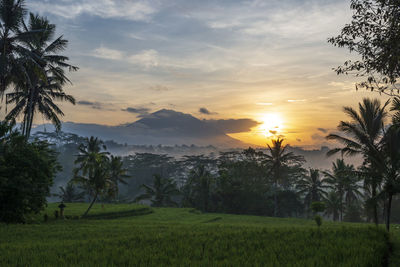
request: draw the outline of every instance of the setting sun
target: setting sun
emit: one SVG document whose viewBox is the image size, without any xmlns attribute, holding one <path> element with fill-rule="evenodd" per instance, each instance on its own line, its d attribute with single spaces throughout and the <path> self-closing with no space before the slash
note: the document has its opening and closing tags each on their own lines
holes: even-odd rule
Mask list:
<svg viewBox="0 0 400 267">
<path fill-rule="evenodd" d="M 280 114 L 276 113 L 268 113 L 270 114 L 265 114 L 262 118 L 262 123 L 259 127 L 259 129 L 260 133 L 267 137 L 275 136 L 281 134 L 283 126 L 283 120 Z"/>
</svg>

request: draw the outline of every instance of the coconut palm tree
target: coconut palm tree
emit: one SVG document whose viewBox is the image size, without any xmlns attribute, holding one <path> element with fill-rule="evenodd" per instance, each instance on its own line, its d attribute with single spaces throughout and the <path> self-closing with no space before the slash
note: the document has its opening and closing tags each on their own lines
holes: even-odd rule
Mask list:
<svg viewBox="0 0 400 267">
<path fill-rule="evenodd" d="M 72 71 L 78 70 L 77 67 L 68 64 L 68 58 L 57 53 L 66 49 L 68 42 L 61 36 L 53 40 L 56 28 L 54 24 L 49 23 L 47 19 L 31 13 L 28 26 L 24 25 L 26 32 L 37 32 L 22 42 L 27 48 L 34 59 L 35 63 L 29 62 L 25 64 L 29 80 L 18 80 L 15 84 L 14 92 L 7 94 L 6 103 L 15 105 L 13 109 L 7 114 L 7 119 L 14 119 L 23 114 L 22 133 L 29 138 L 35 112 L 40 112 L 46 119 L 51 120 L 58 131 L 61 126 L 59 116 L 65 115 L 53 101 L 66 101 L 75 104 L 75 99 L 71 96 L 64 93 L 63 88 L 70 81 L 65 74 L 65 69 Z"/>
<path fill-rule="evenodd" d="M 399 128 L 400 124 L 400 97 L 395 97 L 392 102 L 392 105 L 390 110 L 394 112 L 394 114 L 392 116 L 392 124 Z"/>
<path fill-rule="evenodd" d="M 81 201 L 83 200 L 85 196 L 85 192 L 81 192 L 77 191 L 75 186 L 70 182 L 68 182 L 65 187 L 59 187 L 60 191 L 59 190 L 60 193 L 55 196 L 59 196 L 57 197 L 61 198 L 62 202 L 70 203 L 75 202 Z"/>
<path fill-rule="evenodd" d="M 319 170 L 317 169 L 309 169 L 309 175 L 305 176 L 301 179 L 297 181 L 296 187 L 300 195 L 304 196 L 304 200 L 306 207 L 310 207 L 312 202 L 322 201 L 321 200 L 325 194 L 325 190 L 327 187 L 324 179 L 321 179 Z"/>
<path fill-rule="evenodd" d="M 111 182 L 110 165 L 108 156 L 108 152 L 102 151 L 102 149 L 106 149 L 102 141 L 97 138 L 91 137 L 86 139 L 85 143 L 79 144 L 79 153 L 75 162 L 78 166 L 78 167 L 74 169 L 74 175 L 72 182 L 80 184 L 92 197 L 92 200 L 87 210 L 83 216 L 86 216 L 97 199 L 100 194 L 105 194 L 110 187 Z"/>
<path fill-rule="evenodd" d="M 345 209 L 345 205 L 347 208 L 353 201 L 357 201 L 362 195 L 361 186 L 358 182 L 359 182 L 359 176 L 357 175 L 353 165 L 346 164 L 343 159 L 337 159 L 336 162 L 333 162 L 332 171 L 327 171 L 323 172 L 326 178 L 325 180 L 329 185 L 330 189 L 334 191 L 337 194 L 340 201 L 340 220 L 343 220 L 343 213 Z"/>
<path fill-rule="evenodd" d="M 400 128 L 393 124 L 386 132 L 381 142 L 380 152 L 377 156 L 372 159 L 375 166 L 377 166 L 379 170 L 383 177 L 383 188 L 382 193 L 385 200 L 386 213 L 385 220 L 386 228 L 389 232 L 390 226 L 390 222 L 392 202 L 393 196 L 398 193 L 400 193 Z"/>
<path fill-rule="evenodd" d="M 111 183 L 110 178 L 110 174 L 109 161 L 108 157 L 103 157 L 98 155 L 92 165 L 91 169 L 92 169 L 90 173 L 79 173 L 73 177 L 72 182 L 80 184 L 92 197 L 92 201 L 83 216 L 86 216 L 99 196 L 107 193 Z"/>
<path fill-rule="evenodd" d="M 80 144 L 78 148 L 79 153 L 74 163 L 80 165 L 73 171 L 76 173 L 80 171 L 91 174 L 89 173 L 93 170 L 93 166 L 98 158 L 106 157 L 109 153 L 105 151 L 107 149 L 103 141 L 95 137 L 91 136 L 90 138 L 85 138 L 85 142 Z"/>
<path fill-rule="evenodd" d="M 23 0 L 0 0 L 0 96 L 2 97 L 9 85 L 19 80 L 29 80 L 25 66 L 28 61 L 34 63 L 28 49 L 21 44 L 26 38 L 35 33 L 24 32 L 23 27 L 23 21 L 26 11 Z"/>
<path fill-rule="evenodd" d="M 137 196 L 136 201 L 144 200 L 146 199 L 151 200 L 152 206 L 158 207 L 169 206 L 177 206 L 178 204 L 172 200 L 172 196 L 180 194 L 177 188 L 176 184 L 172 179 L 168 178 L 162 178 L 162 176 L 158 174 L 155 174 L 152 186 L 143 184 L 142 186 L 146 192 L 138 197 Z"/>
<path fill-rule="evenodd" d="M 110 176 L 111 186 L 109 192 L 110 190 L 110 195 L 117 197 L 119 192 L 118 183 L 127 184 L 126 180 L 124 180 L 128 178 L 131 177 L 127 175 L 127 169 L 123 167 L 123 162 L 121 157 L 111 155 L 110 160 Z"/>
<path fill-rule="evenodd" d="M 183 188 L 184 194 L 184 201 L 188 202 L 190 205 L 194 205 L 203 211 L 209 211 L 211 194 L 214 182 L 214 178 L 206 167 L 206 166 L 200 164 L 191 170 L 188 178 L 187 182 Z"/>
<path fill-rule="evenodd" d="M 304 162 L 304 157 L 295 155 L 293 152 L 287 152 L 288 145 L 283 145 L 285 139 L 279 138 L 272 141 L 272 147 L 268 143 L 269 154 L 265 155 L 266 159 L 266 162 L 270 167 L 269 175 L 272 175 L 273 179 L 274 187 L 274 216 L 277 216 L 279 207 L 277 197 L 279 185 L 288 181 L 288 166 L 298 164 Z"/>
<path fill-rule="evenodd" d="M 342 121 L 339 123 L 338 130 L 344 134 L 331 134 L 327 136 L 327 140 L 333 140 L 343 144 L 343 147 L 334 149 L 328 152 L 328 155 L 332 155 L 340 151 L 342 154 L 352 156 L 361 154 L 364 158 L 364 162 L 371 165 L 371 174 L 364 179 L 365 184 L 371 188 L 371 197 L 375 202 L 373 210 L 373 215 L 375 224 L 378 224 L 378 217 L 376 197 L 378 193 L 378 188 L 382 180 L 382 176 L 371 159 L 376 156 L 379 150 L 379 143 L 383 135 L 383 127 L 387 114 L 386 110 L 387 102 L 383 105 L 376 99 L 372 100 L 365 97 L 361 103 L 359 103 L 358 112 L 354 109 L 350 107 L 345 107 L 344 110 L 345 114 L 349 116 L 350 121 Z"/>
<path fill-rule="evenodd" d="M 330 191 L 324 198 L 324 202 L 326 206 L 326 209 L 325 214 L 328 215 L 332 215 L 333 220 L 336 221 L 339 219 L 339 212 L 341 211 L 342 203 L 342 202 L 338 194 L 334 191 Z"/>
</svg>

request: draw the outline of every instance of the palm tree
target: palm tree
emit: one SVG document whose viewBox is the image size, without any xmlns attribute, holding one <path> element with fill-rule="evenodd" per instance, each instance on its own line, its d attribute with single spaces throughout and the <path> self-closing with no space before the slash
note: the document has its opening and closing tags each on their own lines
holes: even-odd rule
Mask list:
<svg viewBox="0 0 400 267">
<path fill-rule="evenodd" d="M 151 186 L 143 184 L 142 186 L 145 190 L 145 193 L 137 197 L 136 201 L 147 199 L 151 200 L 152 206 L 158 207 L 169 206 L 177 206 L 178 204 L 172 200 L 172 196 L 180 194 L 177 188 L 176 184 L 172 179 L 168 178 L 162 178 L 162 175 L 155 174 L 154 176 L 153 185 Z"/>
<path fill-rule="evenodd" d="M 390 110 L 395 112 L 394 113 L 392 116 L 392 124 L 399 128 L 400 124 L 400 97 L 395 97 L 392 102 L 392 106 Z"/>
<path fill-rule="evenodd" d="M 392 125 L 385 133 L 384 137 L 382 139 L 380 152 L 377 156 L 373 158 L 374 165 L 378 167 L 383 177 L 383 193 L 385 198 L 386 214 L 385 222 L 388 232 L 390 228 L 390 219 L 391 215 L 392 199 L 394 195 L 400 192 L 400 129 L 396 125 Z"/>
<path fill-rule="evenodd" d="M 21 43 L 28 37 L 35 33 L 24 32 L 22 28 L 23 24 L 23 20 L 26 13 L 26 10 L 24 6 L 24 0 L 0 0 L 0 96 L 2 97 L 8 86 L 18 80 L 29 80 L 25 66 L 28 61 L 34 63 L 29 52 Z"/>
<path fill-rule="evenodd" d="M 80 171 L 91 174 L 91 171 L 93 171 L 93 166 L 96 162 L 97 158 L 106 157 L 109 153 L 105 151 L 107 149 L 103 141 L 95 137 L 91 136 L 90 138 L 85 138 L 85 141 L 79 145 L 78 149 L 79 153 L 74 163 L 80 165 L 73 171 L 76 173 Z"/>
<path fill-rule="evenodd" d="M 117 197 L 118 195 L 119 190 L 118 185 L 119 183 L 126 184 L 128 183 L 124 179 L 131 177 L 127 175 L 127 169 L 123 167 L 123 162 L 121 157 L 111 155 L 110 160 L 110 178 L 111 182 L 110 195 Z"/>
<path fill-rule="evenodd" d="M 23 120 L 22 131 L 25 136 L 29 137 L 35 112 L 40 112 L 46 119 L 51 120 L 58 131 L 61 127 L 61 123 L 59 117 L 65 115 L 53 101 L 66 101 L 75 104 L 75 99 L 71 96 L 64 93 L 63 87 L 66 83 L 70 82 L 64 73 L 66 68 L 73 72 L 78 68 L 67 63 L 68 58 L 57 53 L 66 49 L 68 41 L 61 36 L 53 40 L 56 28 L 55 24 L 50 24 L 47 19 L 31 13 L 28 26 L 24 26 L 27 32 L 36 32 L 36 34 L 29 37 L 23 43 L 29 50 L 36 63 L 27 62 L 26 67 L 29 80 L 20 80 L 16 82 L 14 92 L 7 94 L 6 103 L 16 105 L 7 115 L 7 119 L 14 119 L 23 114 Z"/>
<path fill-rule="evenodd" d="M 75 202 L 81 201 L 83 200 L 85 196 L 85 192 L 78 192 L 73 184 L 74 183 L 68 182 L 66 186 L 64 187 L 59 187 L 60 191 L 60 193 L 56 195 L 61 198 L 62 202 L 70 203 Z"/>
<path fill-rule="evenodd" d="M 342 206 L 342 202 L 338 194 L 334 191 L 331 191 L 325 196 L 324 201 L 324 202 L 326 206 L 326 212 L 324 212 L 328 215 L 332 215 L 334 221 L 337 221 L 339 218 L 339 213 L 341 210 Z"/>
<path fill-rule="evenodd" d="M 85 143 L 80 144 L 79 148 L 79 153 L 74 163 L 79 165 L 74 170 L 74 178 L 71 180 L 75 183 L 79 183 L 92 197 L 91 203 L 83 216 L 86 216 L 90 210 L 100 194 L 105 194 L 107 189 L 110 187 L 111 179 L 110 168 L 110 164 L 108 156 L 108 152 L 102 151 L 102 147 L 105 151 L 106 148 L 103 144 L 103 142 L 97 138 L 91 137 L 86 139 Z"/>
<path fill-rule="evenodd" d="M 296 155 L 292 152 L 287 152 L 287 145 L 283 145 L 284 139 L 279 138 L 272 141 L 272 147 L 268 143 L 269 155 L 265 155 L 267 164 L 271 166 L 269 173 L 273 176 L 274 190 L 274 216 L 276 217 L 278 213 L 278 202 L 277 197 L 279 184 L 288 181 L 287 172 L 289 166 L 301 163 L 304 161 L 304 158 Z"/>
<path fill-rule="evenodd" d="M 377 155 L 379 148 L 379 143 L 383 133 L 383 126 L 388 113 L 385 111 L 388 101 L 382 106 L 379 100 L 364 98 L 357 111 L 350 107 L 345 107 L 344 110 L 345 114 L 349 116 L 351 120 L 347 122 L 343 121 L 340 122 L 338 128 L 345 135 L 331 134 L 327 136 L 327 140 L 333 140 L 343 144 L 344 147 L 334 149 L 328 152 L 328 155 L 332 155 L 338 152 L 342 152 L 342 154 L 352 156 L 360 154 L 364 157 L 364 162 L 371 165 L 371 169 L 373 172 L 364 181 L 366 185 L 370 187 L 371 191 L 371 196 L 374 202 L 373 215 L 375 224 L 378 224 L 378 215 L 376 197 L 378 193 L 378 188 L 382 180 L 382 175 L 378 172 L 374 162 L 371 159 Z"/>
<path fill-rule="evenodd" d="M 309 175 L 305 176 L 301 179 L 297 181 L 296 187 L 299 191 L 298 192 L 299 194 L 304 196 L 304 200 L 306 207 L 310 207 L 312 202 L 321 201 L 321 200 L 325 194 L 325 190 L 327 187 L 324 180 L 320 178 L 320 174 L 318 169 L 310 169 L 309 171 Z"/>
<path fill-rule="evenodd" d="M 361 187 L 358 183 L 359 179 L 357 175 L 353 165 L 347 165 L 343 159 L 337 159 L 336 162 L 333 162 L 332 172 L 328 171 L 325 171 L 324 174 L 326 178 L 325 181 L 330 185 L 330 189 L 334 191 L 337 194 L 340 201 L 340 220 L 343 221 L 344 203 L 347 208 L 353 201 L 356 201 L 362 196 Z"/>
<path fill-rule="evenodd" d="M 184 189 L 185 193 L 184 199 L 192 205 L 200 206 L 198 207 L 203 211 L 209 211 L 209 203 L 211 196 L 212 188 L 214 180 L 213 176 L 211 174 L 204 165 L 199 165 L 191 170 L 189 176 L 188 180 L 186 184 L 183 189 Z"/>
</svg>

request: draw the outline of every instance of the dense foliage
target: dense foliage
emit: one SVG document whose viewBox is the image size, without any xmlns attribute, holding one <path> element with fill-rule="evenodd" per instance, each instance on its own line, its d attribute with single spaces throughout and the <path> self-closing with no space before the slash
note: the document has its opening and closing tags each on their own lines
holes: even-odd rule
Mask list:
<svg viewBox="0 0 400 267">
<path fill-rule="evenodd" d="M 351 7 L 353 14 L 351 22 L 345 25 L 340 35 L 329 39 L 329 42 L 338 47 L 345 47 L 351 52 L 355 52 L 360 55 L 360 59 L 355 61 L 348 60 L 341 66 L 336 69 L 337 74 L 353 74 L 360 77 L 364 77 L 366 79 L 356 86 L 370 90 L 374 90 L 391 95 L 395 94 L 399 94 L 398 80 L 400 76 L 400 4 L 398 0 L 351 0 Z"/>
<path fill-rule="evenodd" d="M 27 142 L 24 136 L 12 130 L 12 126 L 2 122 L 0 125 L 0 221 L 9 223 L 14 222 L 25 222 L 29 215 L 40 212 L 46 204 L 46 198 L 50 193 L 50 186 L 52 185 L 54 176 L 59 169 L 56 152 L 51 148 L 47 142 L 37 141 L 31 142 Z"/>
</svg>

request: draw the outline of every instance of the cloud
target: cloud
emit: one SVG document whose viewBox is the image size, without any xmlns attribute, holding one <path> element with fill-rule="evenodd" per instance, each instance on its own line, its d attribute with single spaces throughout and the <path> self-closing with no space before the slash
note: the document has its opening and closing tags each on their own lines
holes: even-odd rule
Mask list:
<svg viewBox="0 0 400 267">
<path fill-rule="evenodd" d="M 106 0 L 61 0 L 57 1 L 53 0 L 36 0 L 28 2 L 28 7 L 33 10 L 40 13 L 48 13 L 68 19 L 74 19 L 82 15 L 89 15 L 104 18 L 116 18 L 135 21 L 149 21 L 152 15 L 157 12 L 156 5 L 150 1 L 112 0 L 114 1 Z"/>
<path fill-rule="evenodd" d="M 317 128 L 317 130 L 323 133 L 327 133 L 329 131 L 327 129 L 323 128 Z"/>
<path fill-rule="evenodd" d="M 126 109 L 122 109 L 122 111 L 125 111 L 131 113 L 140 115 L 139 116 L 139 117 L 148 115 L 151 110 L 148 108 L 141 108 L 127 107 Z"/>
<path fill-rule="evenodd" d="M 248 1 L 235 2 L 231 5 L 220 5 L 212 10 L 205 10 L 193 11 L 194 15 L 198 18 L 203 20 L 209 28 L 217 30 L 230 30 L 245 34 L 251 37 L 259 37 L 272 36 L 276 38 L 312 40 L 320 40 L 326 37 L 326 32 L 332 32 L 337 24 L 344 16 L 348 14 L 348 3 L 344 1 L 279 1 L 270 0 L 260 4 Z"/>
<path fill-rule="evenodd" d="M 317 134 L 314 134 L 310 137 L 314 140 L 327 140 L 324 138 L 326 137 L 319 134 L 315 133 Z"/>
<path fill-rule="evenodd" d="M 99 58 L 113 60 L 126 61 L 131 64 L 143 66 L 148 69 L 152 67 L 157 67 L 160 63 L 160 58 L 157 51 L 152 49 L 148 50 L 144 50 L 136 54 L 130 55 L 121 51 L 102 46 L 92 51 L 91 56 Z M 165 89 L 165 87 L 155 85 L 151 88 L 156 89 Z"/>
<path fill-rule="evenodd" d="M 104 47 L 105 46 L 100 46 L 100 47 L 93 50 L 92 56 L 105 59 L 117 60 L 121 60 L 123 58 L 123 54 L 121 51 L 108 48 Z"/>
<path fill-rule="evenodd" d="M 357 87 L 356 86 L 354 82 L 337 82 L 333 81 L 329 83 L 328 84 L 328 85 L 334 87 L 339 88 L 343 90 L 353 90 Z"/>
<path fill-rule="evenodd" d="M 251 128 L 255 127 L 261 123 L 251 119 L 222 119 L 220 120 L 202 120 L 206 123 L 215 128 L 220 130 L 225 133 L 233 133 L 248 132 L 252 129 Z"/>
<path fill-rule="evenodd" d="M 258 102 L 260 103 L 256 103 L 256 105 L 265 106 L 269 106 L 273 105 L 273 103 L 265 102 Z"/>
<path fill-rule="evenodd" d="M 129 62 L 133 63 L 131 64 L 136 64 L 145 66 L 146 68 L 155 67 L 159 65 L 159 56 L 157 51 L 152 49 L 148 49 L 150 50 L 144 50 L 137 54 L 133 55 L 129 57 Z"/>
<path fill-rule="evenodd" d="M 216 112 L 212 112 L 207 109 L 208 108 L 202 107 L 199 109 L 199 113 L 206 115 L 212 115 L 217 114 Z"/>
<path fill-rule="evenodd" d="M 80 105 L 84 106 L 88 106 L 94 109 L 101 110 L 105 109 L 104 108 L 102 103 L 98 102 L 95 102 L 83 100 L 82 101 L 78 101 L 77 104 Z"/>
<path fill-rule="evenodd" d="M 292 103 L 305 102 L 308 100 L 306 99 L 289 99 L 291 100 L 287 100 L 287 102 Z"/>
<path fill-rule="evenodd" d="M 154 86 L 150 86 L 149 89 L 150 90 L 156 91 L 158 92 L 162 92 L 171 90 L 172 89 L 166 86 L 160 85 L 152 85 Z"/>
</svg>

